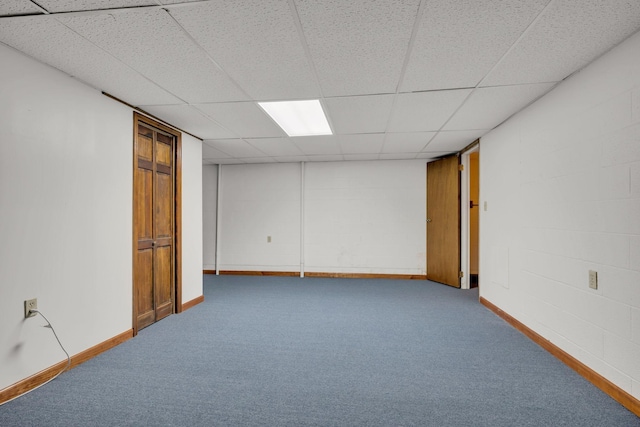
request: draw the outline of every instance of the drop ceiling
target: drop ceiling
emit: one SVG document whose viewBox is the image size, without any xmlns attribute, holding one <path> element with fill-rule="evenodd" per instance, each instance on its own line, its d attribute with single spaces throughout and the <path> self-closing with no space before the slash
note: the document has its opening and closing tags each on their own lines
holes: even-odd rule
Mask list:
<svg viewBox="0 0 640 427">
<path fill-rule="evenodd" d="M 462 149 L 550 90 L 555 85 L 640 29 L 640 2 L 636 0 L 194 0 L 3 0 L 0 4 L 0 42 L 7 45 L 204 140 L 202 162 L 216 164 L 395 159 L 432 159 Z M 289 137 L 256 105 L 257 101 L 320 99 L 335 134 L 331 136 Z"/>
</svg>

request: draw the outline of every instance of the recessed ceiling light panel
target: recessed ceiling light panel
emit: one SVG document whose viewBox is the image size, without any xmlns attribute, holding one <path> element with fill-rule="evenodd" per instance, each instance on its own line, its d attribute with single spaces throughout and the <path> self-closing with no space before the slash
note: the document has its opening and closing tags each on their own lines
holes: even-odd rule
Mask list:
<svg viewBox="0 0 640 427">
<path fill-rule="evenodd" d="M 259 106 L 290 136 L 331 135 L 333 134 L 319 100 L 304 100 L 302 101 L 257 102 Z"/>
</svg>

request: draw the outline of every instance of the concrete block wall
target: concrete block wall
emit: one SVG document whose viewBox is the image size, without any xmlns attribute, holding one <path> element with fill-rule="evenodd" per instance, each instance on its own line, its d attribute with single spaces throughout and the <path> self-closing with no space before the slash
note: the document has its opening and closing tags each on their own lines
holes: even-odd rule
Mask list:
<svg viewBox="0 0 640 427">
<path fill-rule="evenodd" d="M 640 398 L 640 138 L 640 33 L 626 41 L 565 81 L 541 99 L 481 139 L 480 176 L 482 202 L 487 202 L 487 210 L 481 212 L 480 247 L 480 289 L 481 295 L 634 396 Z M 588 270 L 597 270 L 599 283 L 597 291 L 588 287 Z"/>
<path fill-rule="evenodd" d="M 321 162 L 304 164 L 304 180 L 301 164 L 222 165 L 220 197 L 219 270 L 280 271 L 300 271 L 301 267 L 309 272 L 393 274 L 425 274 L 426 161 L 404 161 Z M 211 229 L 215 216 L 207 212 L 204 229 Z M 212 243 L 205 242 L 205 248 Z"/>
<path fill-rule="evenodd" d="M 216 270 L 216 249 L 217 211 L 217 201 L 218 165 L 202 165 L 202 199 L 203 207 L 202 211 L 203 219 L 203 270 Z"/>
</svg>

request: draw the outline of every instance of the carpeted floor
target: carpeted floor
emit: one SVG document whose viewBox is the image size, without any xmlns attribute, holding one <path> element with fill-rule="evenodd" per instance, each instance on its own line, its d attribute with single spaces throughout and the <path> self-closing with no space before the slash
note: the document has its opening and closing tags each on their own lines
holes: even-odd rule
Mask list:
<svg viewBox="0 0 640 427">
<path fill-rule="evenodd" d="M 224 276 L 205 276 L 205 302 L 179 315 L 173 315 L 141 331 L 137 337 L 77 367 L 51 383 L 0 408 L 0 426 L 451 426 L 640 426 L 638 418 L 476 302 L 479 290 L 459 290 L 424 281 L 363 280 Z"/>
</svg>

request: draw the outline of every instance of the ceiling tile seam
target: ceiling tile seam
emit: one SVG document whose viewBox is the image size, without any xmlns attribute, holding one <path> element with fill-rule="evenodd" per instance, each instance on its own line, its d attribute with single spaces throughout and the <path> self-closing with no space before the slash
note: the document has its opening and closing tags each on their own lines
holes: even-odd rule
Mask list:
<svg viewBox="0 0 640 427">
<path fill-rule="evenodd" d="M 50 13 L 47 9 L 43 7 L 35 1 L 33 0 L 29 0 L 29 2 L 42 12 L 42 13 L 46 15 L 50 14 Z"/>
<path fill-rule="evenodd" d="M 556 0 L 549 0 L 545 6 L 538 14 L 529 24 L 507 50 L 498 60 L 493 66 L 485 75 L 475 86 L 476 89 L 481 86 L 484 81 L 488 79 L 488 78 L 505 59 L 531 30 L 542 18 L 550 7 Z"/>
<path fill-rule="evenodd" d="M 439 133 L 439 131 L 437 132 L 435 132 L 432 136 L 425 144 L 420 150 L 418 154 L 416 154 L 416 156 L 420 153 L 422 153 L 426 148 L 433 140 Z"/>
<path fill-rule="evenodd" d="M 240 140 L 246 144 L 247 144 L 253 148 L 260 152 L 265 156 L 263 157 L 269 157 L 269 155 L 263 151 L 249 143 L 249 141 L 247 141 L 248 137 L 247 139 L 243 138 L 237 138 Z M 226 154 L 234 158 L 236 158 L 241 159 L 242 157 L 233 156 L 230 154 L 219 148 L 215 147 L 213 147 Z M 249 158 L 251 157 L 247 157 L 245 158 Z"/>
<path fill-rule="evenodd" d="M 84 10 L 76 10 L 56 12 L 49 11 L 33 0 L 26 0 L 42 11 L 42 14 L 35 14 L 15 15 L 1 16 L 0 19 L 21 16 L 49 16 L 64 15 L 68 16 L 85 15 L 107 14 L 116 13 L 126 13 L 134 10 L 174 8 L 191 7 L 203 3 L 209 2 L 211 0 L 195 0 L 178 3 L 163 4 L 160 0 L 154 0 L 156 4 L 154 5 L 149 5 L 123 6 L 111 8 L 100 8 Z"/>
<path fill-rule="evenodd" d="M 492 129 L 498 128 L 500 126 L 511 118 L 531 105 L 544 96 L 549 92 L 552 90 L 562 82 L 560 80 L 559 82 L 552 83 L 554 84 L 548 90 L 531 100 L 516 111 L 515 111 L 499 123 L 495 125 Z"/>
<path fill-rule="evenodd" d="M 389 128 L 393 116 L 396 108 L 399 90 L 404 80 L 409 61 L 412 54 L 416 36 L 419 29 L 422 16 L 425 5 L 428 0 L 420 0 L 416 14 L 411 34 L 409 39 L 400 74 L 396 87 L 391 106 L 389 116 L 387 117 L 387 121 L 385 125 L 385 135 L 383 139 L 381 150 L 382 153 L 387 142 L 386 132 Z"/>
<path fill-rule="evenodd" d="M 45 17 L 66 16 L 78 16 L 91 15 L 112 14 L 129 12 L 133 10 L 154 9 L 160 9 L 167 6 L 154 5 L 138 6 L 125 7 L 107 8 L 83 10 L 78 10 L 55 12 L 50 12 L 35 3 L 34 6 L 41 8 L 44 12 L 41 14 L 30 14 L 26 16 L 38 16 Z M 24 15 L 13 15 L 7 17 L 22 16 Z"/>
<path fill-rule="evenodd" d="M 255 102 L 249 100 L 253 99 L 238 82 L 222 67 L 204 47 L 200 45 L 197 41 L 177 19 L 173 16 L 168 8 L 163 8 L 163 9 L 178 27 L 189 39 L 207 58 L 215 67 L 219 69 L 224 76 L 247 98 L 247 101 L 233 101 L 238 103 L 242 102 L 256 104 Z M 196 109 L 222 127 L 227 130 L 232 134 L 239 137 L 241 136 L 234 132 L 217 122 L 214 118 L 207 115 L 195 106 L 196 104 L 192 104 Z M 279 129 L 280 127 L 270 115 L 265 114 Z"/>
<path fill-rule="evenodd" d="M 408 91 L 405 92 L 403 91 L 398 92 L 398 94 L 422 94 L 426 93 L 445 92 L 450 91 L 467 90 L 474 89 L 478 86 L 472 86 L 470 87 L 454 87 L 448 88 L 430 89 L 426 90 Z"/>
<path fill-rule="evenodd" d="M 276 156 L 270 155 L 259 148 L 250 142 L 249 139 L 254 140 L 259 138 L 249 138 L 243 139 L 245 138 L 241 139 L 246 143 L 250 145 L 250 146 L 263 153 L 268 157 L 283 157 L 281 156 Z M 296 155 L 302 155 L 306 155 L 300 149 L 297 145 L 293 144 L 295 148 L 301 153 Z M 270 139 L 268 138 L 261 138 L 264 139 Z"/>
<path fill-rule="evenodd" d="M 288 0 L 289 9 L 292 15 L 293 22 L 296 28 L 297 33 L 308 63 L 313 73 L 314 79 L 318 93 L 320 93 L 321 99 L 325 98 L 320 81 L 318 74 L 317 69 L 313 60 L 311 54 L 300 18 L 297 7 L 294 0 Z"/>
<path fill-rule="evenodd" d="M 327 113 L 328 109 L 325 100 L 325 98 L 320 81 L 317 69 L 311 55 L 310 48 L 309 48 L 297 7 L 294 0 L 288 0 L 289 9 L 292 15 L 293 22 L 296 28 L 299 40 L 307 59 L 308 64 L 311 69 L 318 92 L 321 95 L 319 100 L 325 113 L 325 116 L 333 134 L 335 127 L 331 117 Z"/>
<path fill-rule="evenodd" d="M 481 85 L 515 48 L 520 42 L 522 40 L 544 15 L 551 5 L 556 0 L 550 0 L 545 6 L 523 31 L 507 50 L 480 81 L 476 85 L 457 108 L 442 125 L 438 131 L 437 136 L 461 109 L 465 104 L 477 91 L 477 90 Z M 428 147 L 424 147 L 423 150 L 427 148 Z M 427 146 L 434 140 L 432 140 Z"/>
<path fill-rule="evenodd" d="M 40 59 L 3 42 L 0 42 L 0 44 L 9 48 L 47 67 L 54 69 L 71 78 L 99 92 L 108 97 L 116 100 L 128 106 L 133 109 L 141 112 L 148 116 L 152 117 L 157 120 L 163 121 L 170 126 L 181 131 L 186 132 L 175 126 L 166 122 L 136 106 L 130 104 L 104 91 L 104 89 L 96 86 L 93 84 L 77 76 L 70 74 L 66 71 L 44 62 Z M 203 139 L 195 135 L 191 134 L 190 135 L 202 141 Z"/>
<path fill-rule="evenodd" d="M 253 99 L 238 82 L 234 79 L 230 75 L 213 57 L 204 47 L 199 44 L 196 40 L 177 19 L 173 16 L 168 8 L 161 8 L 187 37 L 206 57 L 215 67 L 219 69 L 222 73 L 248 100 Z"/>
<path fill-rule="evenodd" d="M 238 134 L 220 123 L 212 117 L 210 116 L 199 108 L 196 106 L 199 104 L 192 104 L 186 103 L 187 106 L 196 110 L 201 116 L 210 121 L 214 123 L 223 129 L 229 132 L 230 134 L 235 135 L 235 138 L 224 138 L 227 139 L 242 139 L 242 137 Z"/>
<path fill-rule="evenodd" d="M 557 81 L 540 82 L 530 83 L 519 83 L 500 85 L 491 85 L 476 87 L 479 89 L 503 88 L 509 87 L 526 86 L 544 85 L 555 84 L 559 83 L 561 80 Z"/>
<path fill-rule="evenodd" d="M 92 41 L 85 37 L 63 22 L 58 19 L 54 16 L 55 21 L 86 41 L 109 56 L 113 59 L 126 67 L 161 90 L 167 93 L 186 104 L 188 103 L 179 96 L 173 93 L 149 78 L 141 72 L 136 69 L 120 59 L 110 52 Z M 96 88 L 102 91 L 104 88 Z M 65 72 L 65 74 L 69 74 Z"/>
</svg>

